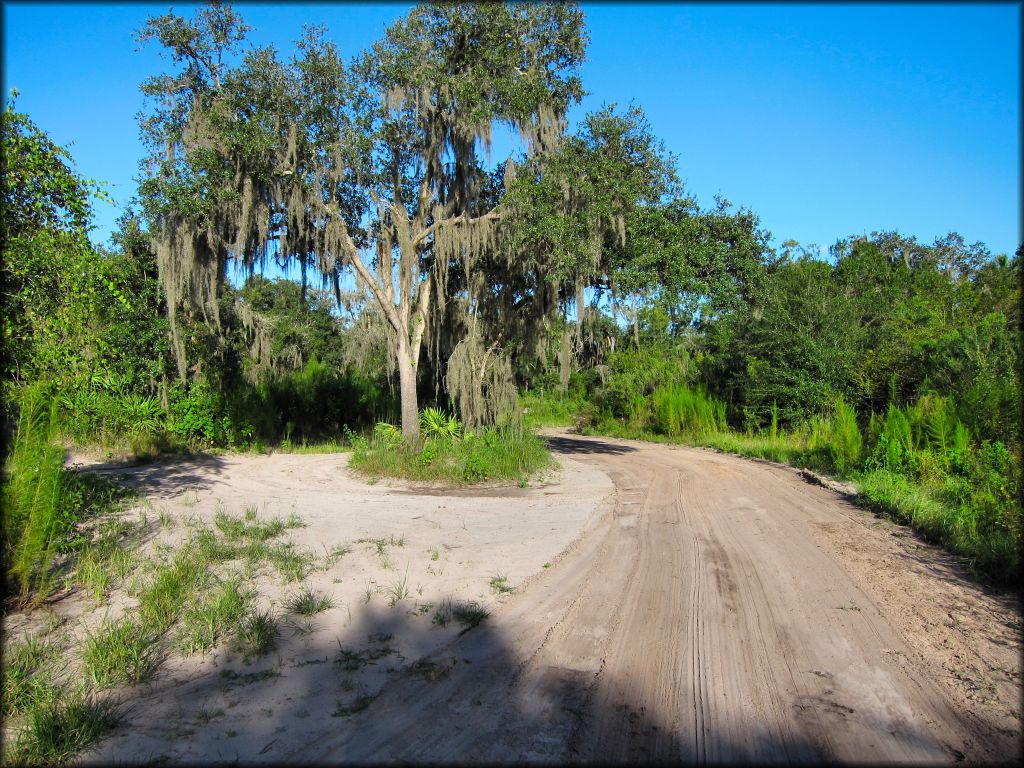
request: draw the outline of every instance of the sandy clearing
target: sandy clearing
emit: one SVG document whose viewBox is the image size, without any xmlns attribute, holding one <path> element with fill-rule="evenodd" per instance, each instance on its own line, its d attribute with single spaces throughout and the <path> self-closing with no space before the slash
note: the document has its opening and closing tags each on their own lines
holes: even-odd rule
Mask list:
<svg viewBox="0 0 1024 768">
<path fill-rule="evenodd" d="M 273 656 L 247 667 L 223 653 L 173 663 L 148 691 L 121 692 L 131 709 L 126 723 L 87 756 L 85 762 L 189 761 L 296 762 L 462 761 L 909 762 L 1003 761 L 1020 757 L 1020 604 L 971 580 L 956 560 L 823 488 L 805 483 L 795 470 L 701 450 L 559 434 L 551 438 L 565 469 L 560 481 L 543 488 L 424 493 L 359 482 L 346 473 L 342 456 L 228 457 L 129 471 L 157 508 L 209 520 L 220 502 L 230 512 L 258 502 L 271 514 L 298 513 L 309 525 L 292 536 L 311 547 L 369 537 L 405 536 L 406 546 L 391 549 L 393 569 L 384 569 L 372 546 L 360 545 L 312 583 L 338 597 L 340 606 L 317 618 L 321 631 L 286 640 Z M 488 621 L 464 634 L 434 626 L 418 606 L 449 596 L 486 601 L 494 609 Z M 392 609 L 379 594 L 364 604 L 365 589 L 386 584 L 407 566 L 415 593 Z M 353 672 L 333 663 L 340 644 L 382 650 L 376 662 Z M 519 589 L 510 599 L 490 596 L 487 580 L 499 570 Z M 331 715 L 363 696 L 373 699 L 365 709 L 346 717 Z M 271 581 L 259 587 L 278 603 L 289 592 Z"/>
<path fill-rule="evenodd" d="M 324 573 L 313 573 L 303 582 L 334 597 L 335 607 L 313 617 L 317 631 L 302 636 L 285 628 L 277 650 L 250 665 L 223 648 L 204 658 L 172 656 L 151 685 L 114 692 L 125 705 L 126 718 L 112 735 L 82 757 L 82 762 L 103 764 L 163 760 L 193 762 L 280 757 L 282 751 L 297 749 L 340 723 L 332 713 L 375 696 L 389 677 L 457 637 L 462 628 L 455 620 L 443 628 L 432 623 L 433 612 L 446 601 L 476 601 L 492 612 L 507 598 L 495 594 L 488 583 L 498 573 L 514 588 L 550 565 L 595 522 L 598 505 L 614 491 L 607 474 L 566 457 L 556 475 L 540 487 L 440 491 L 384 482 L 369 484 L 347 470 L 348 455 L 230 455 L 130 468 L 80 464 L 136 487 L 149 501 L 148 520 L 169 515 L 179 524 L 146 543 L 147 552 L 164 543 L 182 540 L 188 525 L 211 524 L 218 509 L 237 516 L 253 505 L 261 518 L 299 516 L 306 525 L 283 537 L 320 556 L 340 544 L 353 548 Z M 132 606 L 132 599 L 114 594 L 111 608 L 96 608 L 81 595 L 54 604 L 79 637 Z M 269 571 L 256 580 L 261 606 L 272 606 L 283 619 L 282 603 L 299 589 Z M 341 646 L 355 653 L 375 651 L 378 658 L 349 670 L 333 662 Z M 404 586 L 409 595 L 390 606 L 390 594 Z M 259 745 L 252 739 L 253 726 L 268 734 Z M 364 539 L 386 539 L 384 558 L 375 544 Z"/>
</svg>

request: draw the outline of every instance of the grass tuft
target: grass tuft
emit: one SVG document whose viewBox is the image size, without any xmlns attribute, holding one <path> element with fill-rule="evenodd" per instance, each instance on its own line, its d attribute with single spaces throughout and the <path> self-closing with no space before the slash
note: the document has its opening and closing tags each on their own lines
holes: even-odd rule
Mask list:
<svg viewBox="0 0 1024 768">
<path fill-rule="evenodd" d="M 478 625 L 489 617 L 489 612 L 475 601 L 464 602 L 447 599 L 436 609 L 432 619 L 432 623 L 443 628 L 454 619 L 464 625 L 463 633 Z"/>
<path fill-rule="evenodd" d="M 237 640 L 238 648 L 247 656 L 260 656 L 275 648 L 279 633 L 277 621 L 271 609 L 269 609 L 264 611 L 256 611 L 250 614 L 240 625 Z"/>
<path fill-rule="evenodd" d="M 114 622 L 104 622 L 96 632 L 87 636 L 82 651 L 85 672 L 93 684 L 100 689 L 119 684 L 136 684 L 150 680 L 162 661 L 156 649 L 153 632 L 133 618 L 126 617 Z"/>
<path fill-rule="evenodd" d="M 56 654 L 58 649 L 55 642 L 49 638 L 42 639 L 32 634 L 20 641 L 12 643 L 4 652 L 2 675 L 2 700 L 3 712 L 8 716 L 22 712 L 38 695 L 40 686 L 46 684 L 42 669 Z"/>
<path fill-rule="evenodd" d="M 41 689 L 24 713 L 24 724 L 13 747 L 12 762 L 30 765 L 53 765 L 63 763 L 86 747 L 93 743 L 117 724 L 119 718 L 116 711 L 110 704 L 98 702 L 78 690 L 72 691 L 50 686 Z"/>
<path fill-rule="evenodd" d="M 396 580 L 383 589 L 383 593 L 387 596 L 389 607 L 393 607 L 399 602 L 407 598 L 410 594 L 408 586 L 408 565 L 406 571 L 401 578 Z"/>
<path fill-rule="evenodd" d="M 515 591 L 515 588 L 508 583 L 507 576 L 500 573 L 496 573 L 490 578 L 489 583 L 491 589 L 494 593 L 499 595 L 504 594 L 509 594 Z"/>
<path fill-rule="evenodd" d="M 207 566 L 194 546 L 187 546 L 178 552 L 170 564 L 159 568 L 148 586 L 144 588 L 139 597 L 139 611 L 143 623 L 154 628 L 158 634 L 165 632 L 177 619 L 185 602 L 209 577 Z"/>
<path fill-rule="evenodd" d="M 489 612 L 474 600 L 467 602 L 458 602 L 452 605 L 452 617 L 464 625 L 465 631 L 480 624 L 490 616 Z"/>
<path fill-rule="evenodd" d="M 222 582 L 214 593 L 201 599 L 189 607 L 184 613 L 178 640 L 179 647 L 186 653 L 205 653 L 213 649 L 219 641 L 226 637 L 238 635 L 256 594 L 242 588 L 240 579 L 236 577 Z"/>
<path fill-rule="evenodd" d="M 333 608 L 335 604 L 331 597 L 313 590 L 305 586 L 302 591 L 288 599 L 285 604 L 286 609 L 290 612 L 297 615 L 310 616 Z"/>
</svg>

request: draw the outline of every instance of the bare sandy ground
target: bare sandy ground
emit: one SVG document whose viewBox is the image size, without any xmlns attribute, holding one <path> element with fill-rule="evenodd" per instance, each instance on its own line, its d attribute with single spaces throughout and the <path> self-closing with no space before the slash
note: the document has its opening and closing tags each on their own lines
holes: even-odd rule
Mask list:
<svg viewBox="0 0 1024 768">
<path fill-rule="evenodd" d="M 139 489 L 148 500 L 150 523 L 161 515 L 173 517 L 175 525 L 146 544 L 147 553 L 160 544 L 182 540 L 189 525 L 212 524 L 218 509 L 239 517 L 246 508 L 257 507 L 261 519 L 298 515 L 306 526 L 288 531 L 284 538 L 321 557 L 338 545 L 352 548 L 325 572 L 313 572 L 303 583 L 334 598 L 335 607 L 312 618 L 314 632 L 293 632 L 284 621 L 277 649 L 248 665 L 227 647 L 204 657 L 171 657 L 152 684 L 115 691 L 126 715 L 114 733 L 81 758 L 83 763 L 196 762 L 276 760 L 337 729 L 345 719 L 336 713 L 361 706 L 378 694 L 385 682 L 458 636 L 464 627 L 454 620 L 442 628 L 431 621 L 435 611 L 447 601 L 475 601 L 494 614 L 507 597 L 493 592 L 490 578 L 502 575 L 514 589 L 558 560 L 560 554 L 596 522 L 599 504 L 614 491 L 610 479 L 600 470 L 566 457 L 555 475 L 539 487 L 441 491 L 385 482 L 370 484 L 347 470 L 348 455 L 231 455 L 127 468 L 97 469 Z M 83 596 L 58 602 L 54 609 L 78 622 L 78 636 L 132 608 L 133 600 L 115 594 L 111 608 L 94 608 Z M 284 601 L 300 589 L 269 570 L 256 581 L 262 607 L 271 607 L 285 620 Z M 335 662 L 342 647 L 351 653 L 347 666 Z M 371 540 L 386 540 L 383 557 Z"/>
<path fill-rule="evenodd" d="M 371 545 L 361 544 L 310 584 L 334 595 L 338 606 L 316 618 L 319 631 L 282 640 L 279 650 L 248 667 L 223 651 L 206 658 L 177 660 L 148 688 L 119 692 L 129 709 L 126 721 L 83 761 L 136 763 L 144 760 L 349 763 L 391 761 L 466 762 L 546 761 L 947 763 L 1019 761 L 1021 732 L 1021 612 L 1016 598 L 984 588 L 953 558 L 783 467 L 700 450 L 558 434 L 551 438 L 564 467 L 558 481 L 541 488 L 427 493 L 355 480 L 339 456 L 230 457 L 129 470 L 128 477 L 149 495 L 154 506 L 180 517 L 212 518 L 218 503 L 232 513 L 254 503 L 271 514 L 299 514 L 308 525 L 291 536 L 312 549 L 374 537 L 405 537 L 386 569 Z M 450 598 L 481 600 L 493 611 L 487 621 L 463 634 L 457 624 L 439 629 L 421 608 Z M 376 590 L 403 576 L 407 568 L 411 595 L 391 607 Z M 370 651 L 373 662 L 353 671 L 335 662 L 340 646 Z M 500 571 L 517 590 L 510 598 L 492 595 L 487 581 Z M 282 602 L 291 590 L 272 582 L 259 584 L 266 600 Z M 352 713 L 354 700 L 369 705 Z"/>
</svg>

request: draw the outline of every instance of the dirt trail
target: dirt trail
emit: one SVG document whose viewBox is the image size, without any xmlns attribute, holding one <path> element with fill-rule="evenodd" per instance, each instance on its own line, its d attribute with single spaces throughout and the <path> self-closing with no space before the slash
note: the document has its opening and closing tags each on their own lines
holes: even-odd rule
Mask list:
<svg viewBox="0 0 1024 768">
<path fill-rule="evenodd" d="M 487 761 L 534 760 L 733 762 L 946 762 L 1020 759 L 1020 606 L 967 581 L 952 558 L 902 536 L 906 532 L 848 504 L 834 493 L 801 481 L 794 470 L 696 450 L 562 434 L 551 437 L 556 451 L 607 471 L 616 486 L 596 526 L 556 566 L 540 574 L 487 622 L 393 678 L 368 709 L 278 759 L 324 761 Z"/>
</svg>

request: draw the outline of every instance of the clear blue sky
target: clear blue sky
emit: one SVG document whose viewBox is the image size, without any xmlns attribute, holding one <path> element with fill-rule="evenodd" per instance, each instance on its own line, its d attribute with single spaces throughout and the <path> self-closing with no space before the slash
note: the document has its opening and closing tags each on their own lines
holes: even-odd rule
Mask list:
<svg viewBox="0 0 1024 768">
<path fill-rule="evenodd" d="M 843 236 L 893 228 L 927 242 L 956 229 L 970 242 L 984 241 L 994 253 L 1012 253 L 1021 242 L 1020 131 L 1020 4 L 965 5 L 685 4 L 583 5 L 592 39 L 582 77 L 589 95 L 572 119 L 607 102 L 638 103 L 646 110 L 654 131 L 679 158 L 680 173 L 703 206 L 711 206 L 715 193 L 754 210 L 777 244 L 787 239 L 826 246 Z M 13 85 L 22 92 L 16 104 L 61 144 L 69 145 L 82 175 L 110 182 L 113 198 L 125 203 L 134 195 L 137 163 L 142 154 L 135 117 L 143 105 L 138 83 L 169 65 L 151 45 L 139 52 L 131 34 L 150 15 L 167 11 L 168 4 L 58 4 L 4 3 L 4 99 Z M 398 4 L 239 5 L 235 5 L 254 29 L 251 39 L 289 52 L 304 23 L 324 23 L 346 56 L 378 39 L 385 26 L 409 7 Z M 100 204 L 93 240 L 106 241 L 119 211 Z M 190 16 L 193 5 L 176 3 L 175 12 Z"/>
</svg>

